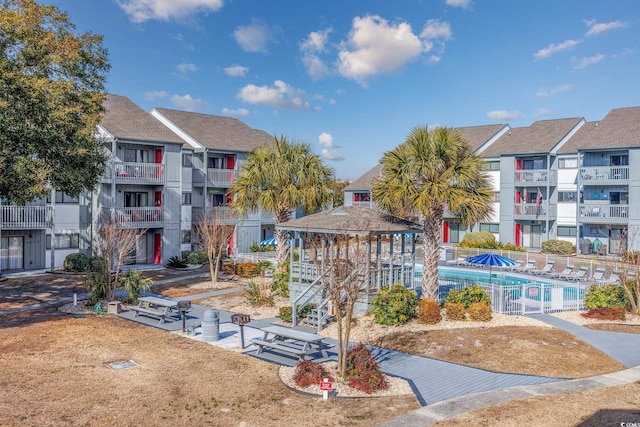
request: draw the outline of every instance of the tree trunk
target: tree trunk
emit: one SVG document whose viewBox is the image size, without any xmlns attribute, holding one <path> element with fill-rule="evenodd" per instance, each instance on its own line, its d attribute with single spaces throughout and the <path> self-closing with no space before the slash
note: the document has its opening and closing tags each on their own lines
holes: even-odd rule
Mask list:
<svg viewBox="0 0 640 427">
<path fill-rule="evenodd" d="M 440 255 L 441 233 L 442 214 L 433 214 L 425 218 L 423 228 L 424 238 L 423 245 L 424 259 L 422 283 L 422 298 L 437 300 L 439 284 L 438 281 L 438 264 Z"/>
<path fill-rule="evenodd" d="M 287 260 L 288 251 L 287 236 L 287 232 L 284 230 L 276 228 L 274 236 L 276 241 L 276 261 L 278 267 L 282 266 Z M 274 214 L 274 218 L 276 226 L 289 220 L 291 216 L 291 210 L 287 207 L 279 207 Z"/>
</svg>

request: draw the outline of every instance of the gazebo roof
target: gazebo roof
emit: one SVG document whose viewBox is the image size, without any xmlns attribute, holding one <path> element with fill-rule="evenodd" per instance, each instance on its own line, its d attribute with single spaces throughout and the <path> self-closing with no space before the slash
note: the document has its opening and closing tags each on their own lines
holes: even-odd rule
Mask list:
<svg viewBox="0 0 640 427">
<path fill-rule="evenodd" d="M 342 206 L 333 209 L 306 216 L 276 225 L 276 228 L 291 231 L 337 234 L 374 235 L 379 235 L 403 233 L 418 233 L 422 232 L 420 225 L 416 223 L 387 215 L 377 210 L 364 207 L 348 206 Z"/>
</svg>

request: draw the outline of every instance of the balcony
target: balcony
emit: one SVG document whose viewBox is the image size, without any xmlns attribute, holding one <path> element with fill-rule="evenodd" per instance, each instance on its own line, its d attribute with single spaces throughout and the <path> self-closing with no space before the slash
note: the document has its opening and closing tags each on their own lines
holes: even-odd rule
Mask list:
<svg viewBox="0 0 640 427">
<path fill-rule="evenodd" d="M 556 171 L 542 170 L 519 170 L 515 172 L 514 178 L 516 186 L 528 186 L 526 185 L 539 186 L 553 185 L 557 182 Z"/>
<path fill-rule="evenodd" d="M 606 184 L 611 185 L 623 183 L 626 184 L 629 179 L 629 166 L 599 166 L 597 167 L 586 167 L 580 168 L 580 176 L 581 182 L 585 185 L 601 185 Z"/>
<path fill-rule="evenodd" d="M 104 208 L 104 212 L 111 216 L 118 224 L 120 226 L 124 228 L 156 228 L 163 227 L 164 223 L 164 210 L 160 207 L 122 207 L 113 209 L 109 208 Z"/>
<path fill-rule="evenodd" d="M 215 187 L 230 188 L 235 178 L 235 170 L 231 169 L 226 169 L 209 168 L 207 171 L 207 177 L 208 185 Z"/>
<path fill-rule="evenodd" d="M 121 162 L 113 163 L 112 177 L 115 177 L 116 183 L 125 184 L 154 184 L 152 185 L 164 184 L 165 180 L 164 173 L 164 164 L 158 163 Z"/>
<path fill-rule="evenodd" d="M 515 206 L 514 215 L 515 219 L 524 220 L 536 220 L 546 218 L 548 210 L 548 201 L 543 201 L 540 203 L 517 203 Z"/>
<path fill-rule="evenodd" d="M 580 222 L 595 224 L 626 224 L 628 221 L 628 217 L 629 205 L 625 204 L 587 204 L 580 204 L 579 213 Z"/>
<path fill-rule="evenodd" d="M 373 208 L 373 204 L 372 201 L 353 201 L 351 206 L 360 207 Z"/>
<path fill-rule="evenodd" d="M 50 206 L 14 206 L 9 205 L 5 206 L 0 206 L 0 229 L 6 230 L 43 229 L 52 227 L 53 208 Z"/>
</svg>

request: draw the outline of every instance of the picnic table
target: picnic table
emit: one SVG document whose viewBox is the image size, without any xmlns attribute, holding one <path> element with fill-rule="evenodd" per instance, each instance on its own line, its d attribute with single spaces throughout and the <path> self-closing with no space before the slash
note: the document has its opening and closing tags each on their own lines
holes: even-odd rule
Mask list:
<svg viewBox="0 0 640 427">
<path fill-rule="evenodd" d="M 259 348 L 257 353 L 260 353 L 264 348 L 268 348 L 295 355 L 302 361 L 308 354 L 320 351 L 324 359 L 328 358 L 325 345 L 323 342 L 327 337 L 313 333 L 306 332 L 291 328 L 274 325 L 259 329 L 265 334 L 262 339 L 255 338 L 250 341 Z"/>
<path fill-rule="evenodd" d="M 139 305 L 130 308 L 134 311 L 133 319 L 140 313 L 154 317 L 159 318 L 159 324 L 163 324 L 167 316 L 172 315 L 176 315 L 180 318 L 180 313 L 177 309 L 177 301 L 170 299 L 155 297 L 151 296 L 151 297 L 138 297 Z"/>
</svg>

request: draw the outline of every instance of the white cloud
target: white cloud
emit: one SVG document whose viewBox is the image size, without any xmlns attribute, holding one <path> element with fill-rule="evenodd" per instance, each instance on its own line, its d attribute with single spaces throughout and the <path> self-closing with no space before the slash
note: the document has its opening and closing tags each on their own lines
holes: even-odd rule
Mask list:
<svg viewBox="0 0 640 427">
<path fill-rule="evenodd" d="M 599 54 L 589 57 L 585 57 L 578 61 L 574 67 L 574 68 L 578 69 L 582 69 L 586 68 L 591 65 L 599 62 L 605 58 L 605 55 L 601 54 Z"/>
<path fill-rule="evenodd" d="M 129 17 L 132 22 L 139 23 L 149 20 L 157 20 L 168 21 L 172 19 L 180 19 L 200 13 L 215 12 L 223 7 L 224 0 L 115 0 L 118 4 L 125 12 Z"/>
<path fill-rule="evenodd" d="M 182 96 L 176 95 L 171 96 L 171 102 L 175 105 L 183 108 L 188 111 L 194 111 L 204 103 L 203 99 L 193 98 L 191 95 L 187 94 Z"/>
<path fill-rule="evenodd" d="M 224 73 L 232 77 L 244 77 L 249 70 L 249 68 L 235 64 L 230 66 L 223 69 Z"/>
<path fill-rule="evenodd" d="M 237 27 L 233 34 L 234 39 L 244 51 L 251 52 L 260 52 L 267 53 L 267 44 L 273 39 L 270 31 L 266 24 L 256 21 L 255 21 L 250 25 Z"/>
<path fill-rule="evenodd" d="M 319 31 L 309 33 L 308 37 L 301 43 L 300 47 L 301 51 L 306 52 L 324 52 L 326 49 L 326 43 L 327 43 L 329 34 L 333 31 L 332 28 L 326 28 L 325 30 Z"/>
<path fill-rule="evenodd" d="M 534 117 L 548 116 L 552 114 L 552 111 L 548 109 L 544 108 L 541 108 L 537 110 L 533 113 Z"/>
<path fill-rule="evenodd" d="M 310 110 L 312 108 L 307 100 L 307 95 L 303 90 L 297 89 L 290 86 L 281 80 L 276 80 L 273 86 L 258 86 L 251 84 L 241 88 L 236 97 L 242 101 L 250 104 L 261 105 L 289 109 L 295 109 Z"/>
<path fill-rule="evenodd" d="M 330 75 L 330 70 L 326 63 L 317 55 L 307 53 L 302 56 L 302 62 L 312 80 L 316 81 Z"/>
<path fill-rule="evenodd" d="M 177 65 L 176 64 L 176 68 L 180 74 L 185 74 L 188 72 L 194 72 L 199 70 L 199 69 L 195 64 L 189 63 L 181 63 Z"/>
<path fill-rule="evenodd" d="M 326 46 L 329 34 L 332 32 L 332 28 L 327 28 L 321 31 L 313 32 L 309 33 L 308 37 L 300 44 L 300 50 L 303 54 L 302 58 L 302 62 L 311 78 L 315 81 L 324 78 L 330 74 L 329 66 L 320 58 L 318 54 L 326 51 Z"/>
<path fill-rule="evenodd" d="M 236 117 L 244 117 L 248 116 L 249 112 L 249 110 L 244 108 L 232 109 L 224 108 L 221 110 L 223 115 L 227 116 Z"/>
<path fill-rule="evenodd" d="M 588 37 L 594 36 L 611 30 L 628 27 L 628 23 L 620 21 L 614 21 L 606 23 L 597 23 L 595 19 L 591 20 L 586 20 L 584 21 L 588 28 L 586 35 Z"/>
<path fill-rule="evenodd" d="M 546 58 L 556 53 L 570 49 L 579 44 L 582 40 L 567 40 L 559 44 L 552 44 L 545 48 L 541 49 L 533 55 L 536 60 Z"/>
<path fill-rule="evenodd" d="M 560 93 L 564 92 L 569 91 L 572 89 L 572 85 L 561 85 L 553 88 L 549 90 L 545 89 L 539 89 L 537 93 L 536 91 L 536 96 L 545 97 L 551 96 Z"/>
<path fill-rule="evenodd" d="M 384 19 L 379 16 L 354 17 L 348 40 L 341 44 L 338 61 L 338 71 L 343 76 L 365 84 L 366 79 L 377 74 L 388 74 L 403 66 L 418 57 L 425 51 L 425 47 L 420 39 L 413 33 L 410 25 L 404 22 L 390 24 Z"/>
<path fill-rule="evenodd" d="M 324 150 L 321 150 L 321 157 L 326 160 L 333 161 L 340 161 L 344 160 L 344 156 L 340 153 L 336 151 L 330 151 L 326 149 L 322 149 Z"/>
<path fill-rule="evenodd" d="M 175 35 L 174 36 L 173 38 L 181 43 L 185 49 L 185 50 L 192 51 L 194 50 L 194 46 L 186 41 L 185 37 L 181 34 L 179 33 Z"/>
<path fill-rule="evenodd" d="M 334 147 L 333 142 L 333 138 L 331 134 L 324 132 L 318 136 L 319 145 L 325 148 L 330 148 Z"/>
<path fill-rule="evenodd" d="M 491 120 L 498 121 L 504 121 L 515 120 L 519 119 L 523 117 L 522 113 L 518 111 L 495 110 L 487 113 L 487 115 Z"/>
<path fill-rule="evenodd" d="M 146 100 L 152 101 L 158 99 L 166 98 L 168 96 L 167 92 L 163 91 L 148 91 L 143 94 Z"/>
<path fill-rule="evenodd" d="M 471 0 L 445 0 L 445 3 L 449 6 L 465 8 L 469 7 L 471 3 Z"/>
<path fill-rule="evenodd" d="M 431 19 L 426 22 L 420 35 L 421 38 L 429 40 L 436 39 L 441 39 L 448 40 L 452 37 L 452 33 L 450 25 L 448 22 L 443 22 L 436 19 Z"/>
</svg>

